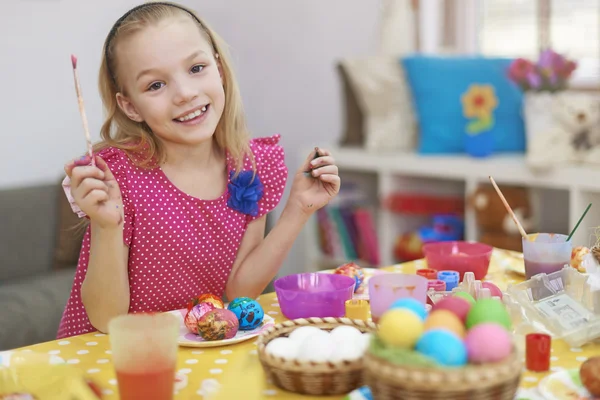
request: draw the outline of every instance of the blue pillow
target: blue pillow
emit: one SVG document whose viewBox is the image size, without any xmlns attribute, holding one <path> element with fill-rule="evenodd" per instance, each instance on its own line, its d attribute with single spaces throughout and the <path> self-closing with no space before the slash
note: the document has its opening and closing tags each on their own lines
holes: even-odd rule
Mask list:
<svg viewBox="0 0 600 400">
<path fill-rule="evenodd" d="M 507 69 L 513 60 L 504 58 L 464 57 L 451 57 L 416 55 L 400 59 L 405 70 L 419 123 L 420 135 L 418 152 L 422 154 L 461 153 L 465 152 L 465 143 L 469 138 L 468 130 L 472 136 L 484 133 L 489 137 L 494 152 L 525 152 L 525 131 L 522 110 L 523 92 L 507 77 Z M 465 107 L 464 98 L 472 98 L 476 91 L 489 93 L 493 103 L 485 117 L 477 118 Z"/>
</svg>

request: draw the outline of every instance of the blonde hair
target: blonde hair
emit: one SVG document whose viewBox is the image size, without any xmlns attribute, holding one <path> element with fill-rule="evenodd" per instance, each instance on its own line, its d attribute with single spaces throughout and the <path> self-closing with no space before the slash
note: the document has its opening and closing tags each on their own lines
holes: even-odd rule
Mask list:
<svg viewBox="0 0 600 400">
<path fill-rule="evenodd" d="M 152 24 L 156 24 L 164 19 L 181 16 L 191 18 L 211 45 L 217 61 L 220 65 L 225 95 L 225 102 L 223 112 L 214 134 L 216 142 L 220 149 L 228 151 L 236 165 L 236 175 L 243 168 L 244 156 L 248 156 L 252 163 L 252 169 L 256 172 L 254 158 L 249 147 L 249 135 L 246 124 L 241 97 L 225 42 L 192 11 L 178 4 L 168 2 L 144 3 L 132 9 L 117 21 L 106 39 L 99 75 L 99 88 L 105 111 L 105 120 L 101 129 L 102 141 L 95 146 L 95 151 L 111 146 L 125 150 L 138 166 L 147 166 L 154 161 L 163 162 L 165 157 L 164 149 L 160 141 L 146 124 L 133 121 L 117 105 L 116 93 L 124 91 L 123 83 L 119 81 L 115 49 L 119 41 L 139 31 Z M 135 153 L 142 157 L 131 157 Z"/>
</svg>

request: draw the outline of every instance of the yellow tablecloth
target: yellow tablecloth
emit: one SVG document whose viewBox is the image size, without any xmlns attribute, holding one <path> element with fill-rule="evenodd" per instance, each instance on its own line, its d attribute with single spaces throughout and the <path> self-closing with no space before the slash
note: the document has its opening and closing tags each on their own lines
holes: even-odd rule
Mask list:
<svg viewBox="0 0 600 400">
<path fill-rule="evenodd" d="M 266 382 L 258 359 L 255 340 L 251 339 L 245 342 L 224 347 L 208 348 L 180 348 L 178 355 L 178 368 L 177 399 L 202 399 L 206 390 L 221 384 L 222 395 L 218 398 L 245 399 L 265 398 L 282 399 L 304 399 L 308 397 L 283 391 Z M 118 399 L 118 390 L 115 374 L 111 361 L 111 354 L 108 336 L 96 332 L 84 335 L 35 345 L 20 349 L 17 351 L 32 351 L 51 354 L 60 357 L 82 371 L 102 388 L 105 399 Z M 512 256 L 507 252 L 495 249 L 487 278 L 504 289 L 507 284 L 522 281 L 524 277 L 505 269 L 522 270 L 522 259 Z M 552 370 L 563 368 L 576 368 L 590 356 L 600 354 L 600 345 L 588 345 L 581 349 L 571 348 L 565 343 L 556 339 L 552 346 Z M 281 313 L 275 293 L 260 296 L 259 300 L 265 311 L 279 322 L 285 319 Z M 389 271 L 412 273 L 418 268 L 427 267 L 423 260 L 382 268 Z M 548 374 L 536 374 L 525 371 L 521 386 L 525 388 L 536 386 L 541 378 Z M 333 400 L 337 397 L 326 397 Z"/>
</svg>

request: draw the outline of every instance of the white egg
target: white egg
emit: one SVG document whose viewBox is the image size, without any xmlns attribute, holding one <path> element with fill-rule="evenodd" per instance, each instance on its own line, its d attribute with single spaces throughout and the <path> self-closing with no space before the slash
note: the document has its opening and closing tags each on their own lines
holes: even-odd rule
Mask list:
<svg viewBox="0 0 600 400">
<path fill-rule="evenodd" d="M 270 341 L 267 345 L 265 349 L 266 353 L 277 357 L 281 357 L 285 359 L 293 359 L 297 357 L 300 343 L 294 341 L 288 338 L 284 337 L 279 337 Z"/>
<path fill-rule="evenodd" d="M 325 332 L 320 329 L 316 327 L 312 326 L 306 326 L 295 329 L 291 332 L 288 337 L 293 340 L 300 342 L 303 342 L 306 337 L 316 332 Z"/>
<path fill-rule="evenodd" d="M 364 353 L 361 347 L 354 345 L 340 345 L 340 343 L 336 343 L 336 346 L 332 353 L 330 357 L 330 361 L 335 362 L 344 360 L 351 361 L 358 359 L 362 357 Z"/>
<path fill-rule="evenodd" d="M 347 340 L 352 341 L 356 341 L 362 334 L 357 328 L 350 326 L 346 325 L 342 325 L 335 328 L 330 332 L 335 341 L 341 340 L 345 341 Z"/>
<path fill-rule="evenodd" d="M 364 333 L 358 338 L 357 343 L 358 347 L 360 348 L 363 353 L 367 350 L 370 344 L 372 338 L 372 334 L 370 333 Z"/>
<path fill-rule="evenodd" d="M 324 362 L 329 360 L 332 353 L 335 348 L 335 344 L 330 334 L 325 331 L 318 330 L 318 331 L 305 337 L 299 346 L 297 359 L 301 361 L 305 361 Z"/>
</svg>

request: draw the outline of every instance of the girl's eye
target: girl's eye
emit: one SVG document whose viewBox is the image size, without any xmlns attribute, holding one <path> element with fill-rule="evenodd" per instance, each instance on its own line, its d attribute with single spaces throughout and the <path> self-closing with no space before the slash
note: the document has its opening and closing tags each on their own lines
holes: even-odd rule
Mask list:
<svg viewBox="0 0 600 400">
<path fill-rule="evenodd" d="M 204 67 L 204 65 L 196 65 L 191 68 L 191 73 L 198 73 L 202 71 Z"/>
<path fill-rule="evenodd" d="M 153 91 L 160 90 L 158 89 L 162 88 L 163 83 L 161 82 L 154 82 L 149 86 L 148 90 Z"/>
</svg>

